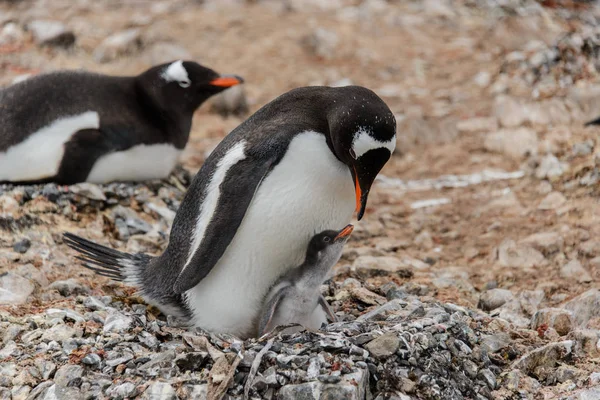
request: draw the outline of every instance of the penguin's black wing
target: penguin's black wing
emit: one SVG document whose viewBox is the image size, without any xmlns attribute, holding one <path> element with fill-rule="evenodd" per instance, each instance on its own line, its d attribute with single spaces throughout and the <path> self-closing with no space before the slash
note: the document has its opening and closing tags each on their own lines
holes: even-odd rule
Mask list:
<svg viewBox="0 0 600 400">
<path fill-rule="evenodd" d="M 233 239 L 241 223 L 252 200 L 262 181 L 282 156 L 279 151 L 269 155 L 264 154 L 260 157 L 248 157 L 234 164 L 227 172 L 219 187 L 219 195 L 214 212 L 208 216 L 208 222 L 200 243 L 196 249 L 190 249 L 193 253 L 181 270 L 173 287 L 175 293 L 180 294 L 194 287 L 206 276 L 218 262 Z M 207 192 L 212 184 L 205 179 L 203 182 L 194 182 L 192 186 L 198 184 L 202 188 L 190 188 L 181 206 L 197 208 L 199 200 L 205 208 L 209 194 L 202 194 L 194 193 L 192 189 L 198 189 Z M 177 217 L 184 219 L 195 215 L 195 213 L 186 211 L 181 213 L 181 208 L 172 226 L 179 224 Z M 182 239 L 187 241 L 191 240 L 188 232 L 188 236 Z M 166 251 L 166 257 L 172 257 Z"/>
<path fill-rule="evenodd" d="M 97 129 L 86 129 L 80 130 L 74 134 L 70 140 L 64 146 L 64 156 L 61 162 L 58 173 L 53 180 L 61 184 L 72 184 L 85 181 L 97 161 L 104 155 L 112 152 L 125 150 L 131 147 L 135 144 L 131 135 L 128 134 L 126 129 L 107 126 Z"/>
<path fill-rule="evenodd" d="M 258 335 L 259 337 L 266 333 L 274 328 L 273 323 L 273 318 L 277 312 L 277 308 L 281 301 L 291 290 L 291 286 L 285 286 L 276 292 L 274 295 L 270 296 L 264 306 L 259 317 L 258 330 Z"/>
</svg>

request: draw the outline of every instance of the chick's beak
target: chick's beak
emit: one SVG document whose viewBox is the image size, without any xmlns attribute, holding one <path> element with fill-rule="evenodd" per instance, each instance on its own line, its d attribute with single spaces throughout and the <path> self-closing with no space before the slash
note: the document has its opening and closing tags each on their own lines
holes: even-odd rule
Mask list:
<svg viewBox="0 0 600 400">
<path fill-rule="evenodd" d="M 227 88 L 230 87 L 240 84 L 244 82 L 243 78 L 240 77 L 236 75 L 221 75 L 221 76 L 209 82 L 210 85 L 214 86 Z"/>
<path fill-rule="evenodd" d="M 348 225 L 342 229 L 334 239 L 334 241 L 338 241 L 340 240 L 347 239 L 351 234 L 353 230 L 353 225 L 350 224 Z"/>
</svg>

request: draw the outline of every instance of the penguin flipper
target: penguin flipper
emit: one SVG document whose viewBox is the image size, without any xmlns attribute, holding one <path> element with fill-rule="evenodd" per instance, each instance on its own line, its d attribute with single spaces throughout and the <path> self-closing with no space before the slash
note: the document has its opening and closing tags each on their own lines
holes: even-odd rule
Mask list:
<svg viewBox="0 0 600 400">
<path fill-rule="evenodd" d="M 180 294 L 196 286 L 203 278 L 207 276 L 220 259 L 235 236 L 250 204 L 262 181 L 271 170 L 275 162 L 275 158 L 271 157 L 261 162 L 255 159 L 246 159 L 238 162 L 229 169 L 220 186 L 220 193 L 216 207 L 212 215 L 207 216 L 210 221 L 206 227 L 201 241 L 196 248 L 189 249 L 194 252 L 182 269 L 173 287 L 175 293 Z M 189 188 L 188 194 L 193 189 Z M 203 221 L 198 221 L 199 225 Z"/>
<path fill-rule="evenodd" d="M 288 286 L 281 289 L 271 296 L 265 304 L 261 313 L 259 317 L 258 330 L 258 337 L 262 336 L 267 332 L 271 330 L 276 326 L 275 323 L 274 316 L 276 315 L 277 309 L 282 299 L 286 296 L 290 289 L 290 287 Z"/>
<path fill-rule="evenodd" d="M 335 314 L 325 299 L 322 295 L 319 295 L 319 305 L 322 307 L 326 314 L 330 322 L 337 322 L 338 320 L 337 316 Z"/>
</svg>

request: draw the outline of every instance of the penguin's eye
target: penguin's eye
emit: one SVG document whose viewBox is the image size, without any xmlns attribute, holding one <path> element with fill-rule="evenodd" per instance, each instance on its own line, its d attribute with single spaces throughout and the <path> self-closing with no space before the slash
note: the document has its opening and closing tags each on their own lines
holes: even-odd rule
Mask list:
<svg viewBox="0 0 600 400">
<path fill-rule="evenodd" d="M 330 242 L 331 239 L 329 237 L 325 236 L 323 239 L 323 242 Z"/>
<path fill-rule="evenodd" d="M 352 149 L 350 149 L 349 152 L 352 158 L 356 160 L 357 158 L 355 151 Z"/>
<path fill-rule="evenodd" d="M 191 85 L 191 81 L 187 80 L 181 80 L 183 81 L 178 81 L 179 86 L 183 88 L 186 88 L 190 86 Z"/>
</svg>

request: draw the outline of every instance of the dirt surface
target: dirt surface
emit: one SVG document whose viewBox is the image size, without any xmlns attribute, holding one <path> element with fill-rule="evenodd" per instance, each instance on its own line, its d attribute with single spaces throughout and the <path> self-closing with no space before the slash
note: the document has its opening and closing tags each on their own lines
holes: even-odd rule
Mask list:
<svg viewBox="0 0 600 400">
<path fill-rule="evenodd" d="M 291 1 L 283 2 L 152 1 L 0 2 L 0 27 L 15 22 L 18 38 L 13 40 L 0 33 L 0 84 L 10 84 L 18 75 L 76 67 L 111 74 L 138 74 L 169 53 L 156 44 L 166 44 L 188 52 L 190 57 L 222 73 L 235 73 L 246 78 L 245 93 L 252 112 L 280 94 L 297 86 L 357 84 L 371 88 L 387 102 L 398 120 L 398 149 L 375 185 L 364 220 L 358 224 L 337 270 L 336 283 L 348 277 L 359 277 L 374 292 L 388 280 L 421 288 L 436 300 L 475 309 L 488 289 L 508 289 L 521 307 L 505 309 L 504 318 L 516 328 L 528 329 L 536 346 L 559 339 L 536 334 L 529 322 L 537 310 L 559 306 L 597 286 L 600 279 L 599 127 L 584 127 L 585 122 L 600 115 L 598 7 L 586 2 L 508 2 L 502 7 L 491 1 L 389 1 Z M 17 198 L 18 207 L 5 199 L 0 205 L 4 225 L 0 225 L 0 271 L 16 270 L 20 265 L 33 264 L 48 282 L 73 278 L 88 285 L 95 294 L 124 294 L 125 289 L 96 277 L 78 265 L 60 239 L 61 232 L 70 231 L 121 249 L 158 252 L 165 247 L 169 223 L 156 224 L 156 215 L 136 205 L 135 194 L 130 201 L 120 200 L 155 227 L 152 234 L 121 240 L 114 227 L 113 207 L 90 204 L 68 210 L 41 197 L 23 203 L 18 196 L 26 190 L 4 187 L 5 197 Z M 245 117 L 220 118 L 206 104 L 195 115 L 192 134 L 182 163 L 192 174 L 200 167 L 207 153 Z M 38 19 L 60 20 L 77 38 L 73 47 L 40 46 L 24 27 Z M 139 30 L 139 43 L 108 62 L 95 61 L 94 53 L 108 35 L 134 27 Z M 28 303 L 1 307 L 19 317 L 75 300 L 41 290 L 39 282 Z M 405 273 L 363 279 L 358 272 L 366 257 L 387 257 L 403 261 Z M 556 383 L 528 393 L 537 399 L 563 398 L 576 388 Z M 598 370 L 598 348 L 571 363 L 582 372 Z M 182 193 L 179 181 L 171 180 L 169 187 L 170 208 L 175 209 Z M 24 236 L 32 240 L 31 248 L 22 254 L 12 249 Z M 600 330 L 599 310 L 582 328 Z M 498 398 L 509 398 L 505 385 L 494 394 Z M 27 227 L 27 214 L 39 219 Z M 576 387 L 585 387 L 588 378 L 580 378 Z M 479 183 L 485 170 L 492 180 Z M 519 327 L 519 317 L 529 321 Z M 432 205 L 418 202 L 434 199 Z"/>
</svg>

